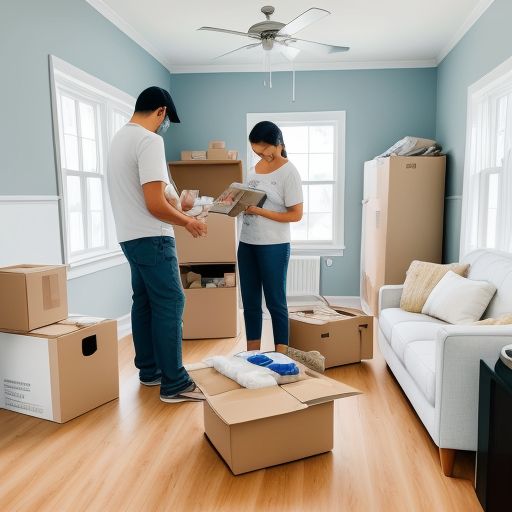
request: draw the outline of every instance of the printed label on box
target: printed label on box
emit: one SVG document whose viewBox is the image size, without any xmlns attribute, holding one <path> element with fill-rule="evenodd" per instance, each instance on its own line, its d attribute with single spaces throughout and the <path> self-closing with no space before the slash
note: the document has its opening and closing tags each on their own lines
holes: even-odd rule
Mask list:
<svg viewBox="0 0 512 512">
<path fill-rule="evenodd" d="M 49 420 L 53 419 L 49 352 L 48 341 L 44 339 L 0 332 L 0 407 L 10 410 Z"/>
</svg>

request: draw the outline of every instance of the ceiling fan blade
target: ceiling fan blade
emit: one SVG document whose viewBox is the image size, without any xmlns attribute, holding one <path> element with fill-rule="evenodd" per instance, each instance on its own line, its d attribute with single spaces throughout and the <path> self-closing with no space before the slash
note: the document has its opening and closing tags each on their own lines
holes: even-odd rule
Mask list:
<svg viewBox="0 0 512 512">
<path fill-rule="evenodd" d="M 332 13 L 328 11 L 323 9 L 315 8 L 311 8 L 301 14 L 293 20 L 280 29 L 277 35 L 292 35 L 324 17 Z"/>
<path fill-rule="evenodd" d="M 283 41 L 284 44 L 291 47 L 296 48 L 300 50 L 309 51 L 326 55 L 344 52 L 348 51 L 351 48 L 345 47 L 332 45 L 315 42 L 294 38 L 290 38 Z"/>
<path fill-rule="evenodd" d="M 287 60 L 292 61 L 297 57 L 300 52 L 301 51 L 297 48 L 292 47 L 280 42 L 276 41 L 275 42 L 279 51 Z"/>
<path fill-rule="evenodd" d="M 248 33 L 236 31 L 225 29 L 213 27 L 204 26 L 197 29 L 198 30 L 210 31 L 217 32 L 232 34 L 237 35 L 253 38 L 260 39 L 260 38 L 259 34 L 255 33 Z"/>
<path fill-rule="evenodd" d="M 261 43 L 251 43 L 253 44 L 246 45 L 236 49 L 223 54 L 216 57 L 213 59 L 215 60 L 226 56 L 242 50 L 249 50 L 261 45 Z"/>
</svg>

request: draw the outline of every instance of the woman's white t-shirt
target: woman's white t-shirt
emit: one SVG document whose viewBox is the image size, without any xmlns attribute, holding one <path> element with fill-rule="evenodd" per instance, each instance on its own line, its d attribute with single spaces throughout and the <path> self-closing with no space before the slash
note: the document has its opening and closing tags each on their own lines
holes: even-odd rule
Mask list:
<svg viewBox="0 0 512 512">
<path fill-rule="evenodd" d="M 268 195 L 262 207 L 275 212 L 286 212 L 287 208 L 303 202 L 302 184 L 299 172 L 291 162 L 287 162 L 275 171 L 265 174 L 256 173 L 253 167 L 249 172 L 245 183 L 248 187 L 264 191 Z M 242 214 L 243 222 L 239 241 L 250 244 L 263 245 L 286 243 L 291 241 L 289 222 L 279 222 L 256 215 Z"/>
</svg>

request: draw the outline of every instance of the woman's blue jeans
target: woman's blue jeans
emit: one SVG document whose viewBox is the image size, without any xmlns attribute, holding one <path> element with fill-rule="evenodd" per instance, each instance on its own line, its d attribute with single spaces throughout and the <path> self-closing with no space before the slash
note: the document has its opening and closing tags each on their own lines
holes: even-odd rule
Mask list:
<svg viewBox="0 0 512 512">
<path fill-rule="evenodd" d="M 271 316 L 275 344 L 288 344 L 289 338 L 289 328 L 288 311 L 286 299 L 286 282 L 287 272 L 290 255 L 290 243 L 263 245 L 257 245 L 240 242 L 238 250 L 238 263 L 242 298 L 244 310 L 244 316 L 247 341 L 260 340 L 262 331 L 262 289 L 265 296 L 265 301 Z"/>
<path fill-rule="evenodd" d="M 133 303 L 131 313 L 133 340 L 135 349 L 135 365 L 139 370 L 139 376 L 142 381 L 151 381 L 161 376 L 161 394 L 174 394 L 186 388 L 192 382 L 182 363 L 182 318 L 185 300 L 180 277 L 174 238 L 166 236 L 157 236 L 136 239 L 120 243 L 121 247 L 130 264 L 133 295 Z"/>
</svg>

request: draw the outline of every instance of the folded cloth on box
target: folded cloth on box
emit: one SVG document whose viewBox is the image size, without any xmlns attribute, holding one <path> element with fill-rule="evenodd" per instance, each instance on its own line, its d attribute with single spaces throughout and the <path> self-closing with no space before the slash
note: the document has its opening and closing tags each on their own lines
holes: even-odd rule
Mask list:
<svg viewBox="0 0 512 512">
<path fill-rule="evenodd" d="M 243 387 L 251 389 L 256 389 L 294 382 L 302 378 L 302 373 L 299 368 L 296 374 L 288 375 L 290 374 L 281 375 L 277 372 L 267 367 L 255 365 L 247 361 L 247 358 L 255 354 L 255 352 L 247 352 L 232 356 L 214 356 L 206 359 L 202 362 L 210 367 L 215 368 L 218 372 L 235 381 Z M 273 362 L 269 364 L 280 365 L 294 363 L 294 361 L 283 355 L 279 354 L 274 358 L 276 353 L 269 353 Z M 283 358 L 287 358 L 285 362 Z"/>
<path fill-rule="evenodd" d="M 348 318 L 352 318 L 352 316 L 341 313 L 327 306 L 322 305 L 317 307 L 316 305 L 308 309 L 304 309 L 296 311 L 290 311 L 289 316 L 291 318 L 314 324 L 323 324 L 334 321 L 347 319 Z"/>
</svg>

